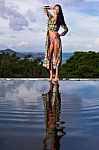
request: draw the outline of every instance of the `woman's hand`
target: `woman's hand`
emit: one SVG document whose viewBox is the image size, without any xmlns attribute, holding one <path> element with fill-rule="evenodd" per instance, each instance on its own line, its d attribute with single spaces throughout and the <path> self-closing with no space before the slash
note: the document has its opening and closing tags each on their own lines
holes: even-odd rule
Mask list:
<svg viewBox="0 0 99 150">
<path fill-rule="evenodd" d="M 57 32 L 57 36 L 59 39 L 61 35 L 58 33 Z"/>
<path fill-rule="evenodd" d="M 60 36 L 64 36 L 65 35 L 63 31 L 60 35 Z"/>
<path fill-rule="evenodd" d="M 49 9 L 51 7 L 47 5 L 43 7 L 46 9 Z"/>
<path fill-rule="evenodd" d="M 53 10 L 55 8 L 52 6 L 47 6 L 49 5 L 45 6 L 44 5 L 44 9 L 48 9 Z"/>
</svg>

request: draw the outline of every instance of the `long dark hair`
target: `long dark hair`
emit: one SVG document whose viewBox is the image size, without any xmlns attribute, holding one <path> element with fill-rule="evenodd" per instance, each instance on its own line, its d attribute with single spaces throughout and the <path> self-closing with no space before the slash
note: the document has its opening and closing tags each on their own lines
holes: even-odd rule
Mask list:
<svg viewBox="0 0 99 150">
<path fill-rule="evenodd" d="M 57 22 L 56 22 L 59 28 L 60 26 L 61 25 L 66 26 L 66 23 L 65 23 L 63 14 L 61 6 L 58 4 L 57 3 L 54 7 L 54 9 L 57 5 L 59 8 L 59 13 L 57 18 Z"/>
</svg>

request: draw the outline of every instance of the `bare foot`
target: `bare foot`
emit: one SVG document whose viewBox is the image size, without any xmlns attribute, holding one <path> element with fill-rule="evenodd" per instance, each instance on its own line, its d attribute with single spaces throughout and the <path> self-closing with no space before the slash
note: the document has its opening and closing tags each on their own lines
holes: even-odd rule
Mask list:
<svg viewBox="0 0 99 150">
<path fill-rule="evenodd" d="M 51 73 L 49 80 L 50 81 L 52 81 L 53 77 L 53 75 Z"/>
<path fill-rule="evenodd" d="M 52 81 L 52 77 L 51 78 L 50 76 L 49 81 Z"/>
<path fill-rule="evenodd" d="M 54 82 L 57 82 L 59 80 L 58 77 L 55 77 Z"/>
</svg>

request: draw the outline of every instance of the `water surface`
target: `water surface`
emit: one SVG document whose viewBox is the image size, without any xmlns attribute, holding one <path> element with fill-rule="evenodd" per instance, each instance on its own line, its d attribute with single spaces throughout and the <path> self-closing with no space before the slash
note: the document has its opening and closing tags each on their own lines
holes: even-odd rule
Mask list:
<svg viewBox="0 0 99 150">
<path fill-rule="evenodd" d="M 91 150 L 99 150 L 99 81 L 60 81 L 57 83 L 55 85 L 47 81 L 21 80 L 9 80 L 11 81 L 2 80 L 0 83 L 0 150 L 9 150 L 7 149 L 14 150 L 45 150 L 49 149 L 60 150 Z"/>
</svg>

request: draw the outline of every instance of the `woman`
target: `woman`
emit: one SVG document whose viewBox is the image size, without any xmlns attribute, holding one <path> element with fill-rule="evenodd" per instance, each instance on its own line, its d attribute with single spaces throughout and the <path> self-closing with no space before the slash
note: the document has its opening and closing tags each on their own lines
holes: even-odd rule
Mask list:
<svg viewBox="0 0 99 150">
<path fill-rule="evenodd" d="M 53 7 L 47 6 L 44 7 L 44 10 L 46 14 L 48 17 L 48 23 L 47 30 L 46 41 L 45 52 L 45 56 L 43 64 L 43 66 L 47 68 L 48 70 L 49 68 L 50 74 L 50 79 L 48 80 L 52 80 L 53 76 L 53 69 L 57 70 L 56 71 L 55 77 L 54 81 L 58 81 L 58 68 L 62 61 L 62 49 L 61 38 L 59 37 L 66 35 L 66 34 L 68 31 L 68 29 L 64 20 L 64 17 L 62 11 L 61 6 L 57 4 Z M 64 31 L 60 34 L 58 33 L 60 26 L 63 27 Z M 47 10 L 54 10 L 54 15 L 53 15 Z"/>
</svg>

